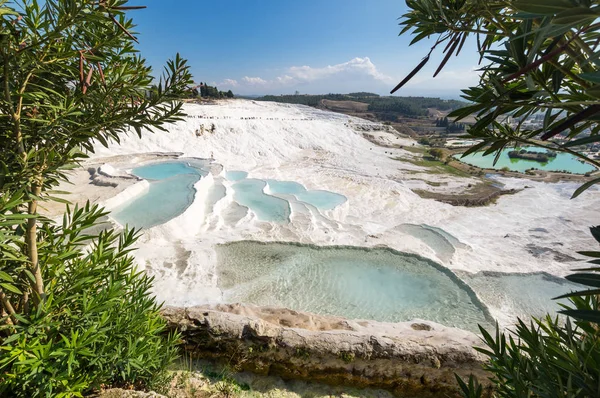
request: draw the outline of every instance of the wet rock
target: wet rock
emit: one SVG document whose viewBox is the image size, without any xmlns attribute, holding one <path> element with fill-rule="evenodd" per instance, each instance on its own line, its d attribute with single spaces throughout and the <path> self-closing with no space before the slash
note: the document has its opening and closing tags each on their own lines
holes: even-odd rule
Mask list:
<svg viewBox="0 0 600 398">
<path fill-rule="evenodd" d="M 408 323 L 382 323 L 371 321 L 351 321 L 336 317 L 321 316 L 283 309 L 234 304 L 215 307 L 169 308 L 163 309 L 163 316 L 167 321 L 170 329 L 180 331 L 185 348 L 192 357 L 226 362 L 237 369 L 265 375 L 276 375 L 285 378 L 306 380 L 336 385 L 383 388 L 397 395 L 426 397 L 443 396 L 459 396 L 454 374 L 464 377 L 474 374 L 485 383 L 486 375 L 482 368 L 485 358 L 471 347 L 480 342 L 474 334 L 459 329 L 449 328 L 427 321 Z"/>
</svg>

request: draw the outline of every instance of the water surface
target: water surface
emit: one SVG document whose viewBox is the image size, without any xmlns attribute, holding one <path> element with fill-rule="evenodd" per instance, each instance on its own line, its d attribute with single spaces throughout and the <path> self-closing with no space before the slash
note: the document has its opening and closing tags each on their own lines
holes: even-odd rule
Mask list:
<svg viewBox="0 0 600 398">
<path fill-rule="evenodd" d="M 298 200 L 312 205 L 322 210 L 330 210 L 346 202 L 347 198 L 342 195 L 328 191 L 322 190 L 307 190 L 303 185 L 296 182 L 290 181 L 267 180 L 269 191 L 274 194 L 287 194 L 294 195 Z"/>
<path fill-rule="evenodd" d="M 132 170 L 132 174 L 148 180 L 150 184 L 148 192 L 116 208 L 110 215 L 121 224 L 139 228 L 148 228 L 162 224 L 182 214 L 194 200 L 195 193 L 194 184 L 199 181 L 202 175 L 206 175 L 207 171 L 201 168 L 201 163 L 196 164 L 194 168 L 188 161 L 170 161 L 141 166 Z"/>
<path fill-rule="evenodd" d="M 234 195 L 234 200 L 241 205 L 251 209 L 256 215 L 259 220 L 283 223 L 288 222 L 291 213 L 289 204 L 286 200 L 275 197 L 264 193 L 264 189 L 266 185 L 265 181 L 254 179 L 243 179 L 233 185 Z"/>
<path fill-rule="evenodd" d="M 382 249 L 332 248 L 277 243 L 237 242 L 217 246 L 218 285 L 224 292 L 225 302 L 244 302 L 253 304 L 283 307 L 320 314 L 337 315 L 352 319 L 370 319 L 390 322 L 407 321 L 417 318 L 424 319 L 476 331 L 478 323 L 487 324 L 484 309 L 469 289 L 448 271 L 428 260 L 412 255 Z"/>
<path fill-rule="evenodd" d="M 523 159 L 509 158 L 508 153 L 515 149 L 504 149 L 496 165 L 492 165 L 495 157 L 494 154 L 483 156 L 483 152 L 477 152 L 464 157 L 456 154 L 455 158 L 468 164 L 482 168 L 491 168 L 499 170 L 507 166 L 512 171 L 524 172 L 529 169 L 534 168 L 547 171 L 565 171 L 578 174 L 583 174 L 596 170 L 594 166 L 581 162 L 576 158 L 569 154 L 563 153 L 557 153 L 556 157 L 551 159 L 545 163 Z M 546 149 L 541 148 L 527 147 L 528 151 L 546 152 Z"/>
</svg>

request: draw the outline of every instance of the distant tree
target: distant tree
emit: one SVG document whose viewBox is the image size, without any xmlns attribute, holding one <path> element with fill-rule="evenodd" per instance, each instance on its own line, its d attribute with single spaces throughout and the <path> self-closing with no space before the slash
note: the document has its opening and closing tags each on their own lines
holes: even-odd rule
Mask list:
<svg viewBox="0 0 600 398">
<path fill-rule="evenodd" d="M 200 93 L 201 97 L 206 97 L 207 95 L 206 84 L 205 84 L 201 82 L 200 85 Z"/>
<path fill-rule="evenodd" d="M 443 158 L 444 154 L 443 150 L 439 148 L 433 148 L 428 151 L 428 152 L 430 156 L 437 160 L 441 160 Z"/>
<path fill-rule="evenodd" d="M 226 94 L 226 97 L 229 98 L 233 98 L 234 96 L 233 92 L 231 91 L 233 90 L 228 90 Z"/>
</svg>

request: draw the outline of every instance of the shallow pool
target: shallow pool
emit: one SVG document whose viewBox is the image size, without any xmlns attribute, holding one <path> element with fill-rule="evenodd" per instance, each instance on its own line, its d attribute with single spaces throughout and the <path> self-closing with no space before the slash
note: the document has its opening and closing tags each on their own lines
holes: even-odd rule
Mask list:
<svg viewBox="0 0 600 398">
<path fill-rule="evenodd" d="M 397 227 L 397 229 L 420 240 L 434 250 L 438 258 L 443 261 L 450 261 L 458 247 L 463 248 L 466 246 L 460 242 L 454 237 L 441 229 L 429 226 L 424 224 L 420 225 L 412 224 L 402 224 Z"/>
<path fill-rule="evenodd" d="M 322 190 L 308 190 L 301 184 L 290 181 L 266 180 L 269 192 L 276 194 L 287 194 L 294 195 L 298 200 L 312 205 L 322 210 L 330 210 L 346 202 L 347 198 L 342 195 L 328 191 Z"/>
<path fill-rule="evenodd" d="M 234 199 L 241 205 L 250 208 L 256 215 L 259 220 L 263 221 L 280 222 L 288 222 L 291 213 L 288 201 L 264 193 L 264 189 L 266 185 L 265 181 L 254 179 L 243 179 L 233 185 L 234 195 Z"/>
<path fill-rule="evenodd" d="M 225 178 L 230 181 L 238 181 L 247 178 L 248 174 L 247 172 L 243 171 L 227 171 L 225 175 Z"/>
<path fill-rule="evenodd" d="M 447 325 L 476 330 L 478 324 L 487 324 L 489 320 L 483 307 L 469 288 L 449 272 L 431 261 L 416 256 L 383 249 L 329 248 L 291 244 L 247 242 L 236 242 L 217 247 L 218 286 L 223 290 L 225 302 L 237 302 L 284 307 L 321 314 L 337 315 L 352 319 L 369 319 L 392 322 L 407 321 L 417 318 L 430 320 Z"/>
<path fill-rule="evenodd" d="M 524 172 L 529 169 L 534 168 L 541 170 L 552 171 L 565 171 L 578 174 L 583 174 L 597 170 L 594 166 L 581 162 L 570 154 L 562 153 L 557 153 L 557 156 L 544 163 L 531 160 L 511 158 L 507 154 L 514 149 L 504 149 L 495 166 L 493 163 L 495 158 L 494 153 L 484 157 L 482 152 L 477 152 L 464 157 L 456 154 L 455 158 L 465 163 L 482 168 L 491 168 L 499 170 L 506 167 L 513 171 Z M 545 152 L 545 149 L 539 148 L 528 147 L 528 151 L 536 151 Z"/>
<path fill-rule="evenodd" d="M 582 286 L 570 282 L 565 279 L 543 273 L 523 274 L 514 274 L 487 272 L 482 272 L 477 274 L 464 274 L 463 278 L 481 298 L 485 302 L 493 303 L 494 307 L 501 309 L 503 313 L 510 314 L 526 319 L 532 316 L 541 317 L 548 313 L 556 317 L 561 301 L 551 300 L 555 297 L 577 290 L 581 290 Z M 561 303 L 567 303 L 566 299 Z"/>
<path fill-rule="evenodd" d="M 199 161 L 194 162 L 190 161 L 170 161 L 141 166 L 132 170 L 132 174 L 148 180 L 150 184 L 148 192 L 118 207 L 112 211 L 111 216 L 122 225 L 127 225 L 138 228 L 148 228 L 162 224 L 182 214 L 193 202 L 195 194 L 194 185 L 207 171 Z"/>
</svg>

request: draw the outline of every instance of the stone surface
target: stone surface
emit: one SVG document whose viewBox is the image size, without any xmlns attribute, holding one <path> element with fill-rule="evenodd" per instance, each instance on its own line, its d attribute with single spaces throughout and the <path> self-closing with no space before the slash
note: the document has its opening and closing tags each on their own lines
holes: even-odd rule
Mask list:
<svg viewBox="0 0 600 398">
<path fill-rule="evenodd" d="M 98 394 L 93 397 L 96 398 L 167 398 L 166 396 L 152 392 L 145 392 L 132 390 L 116 389 L 110 389 L 102 391 Z"/>
<path fill-rule="evenodd" d="M 225 361 L 234 368 L 264 375 L 275 375 L 290 379 L 298 379 L 331 384 L 388 389 L 398 396 L 458 396 L 455 373 L 463 377 L 473 374 L 481 380 L 487 379 L 482 367 L 484 358 L 471 347 L 480 341 L 474 334 L 459 329 L 449 328 L 427 321 L 400 323 L 383 323 L 368 321 L 351 321 L 340 318 L 320 316 L 282 309 L 249 306 L 236 304 L 215 307 L 167 308 L 162 312 L 171 329 L 181 331 L 185 348 L 193 357 Z"/>
</svg>

